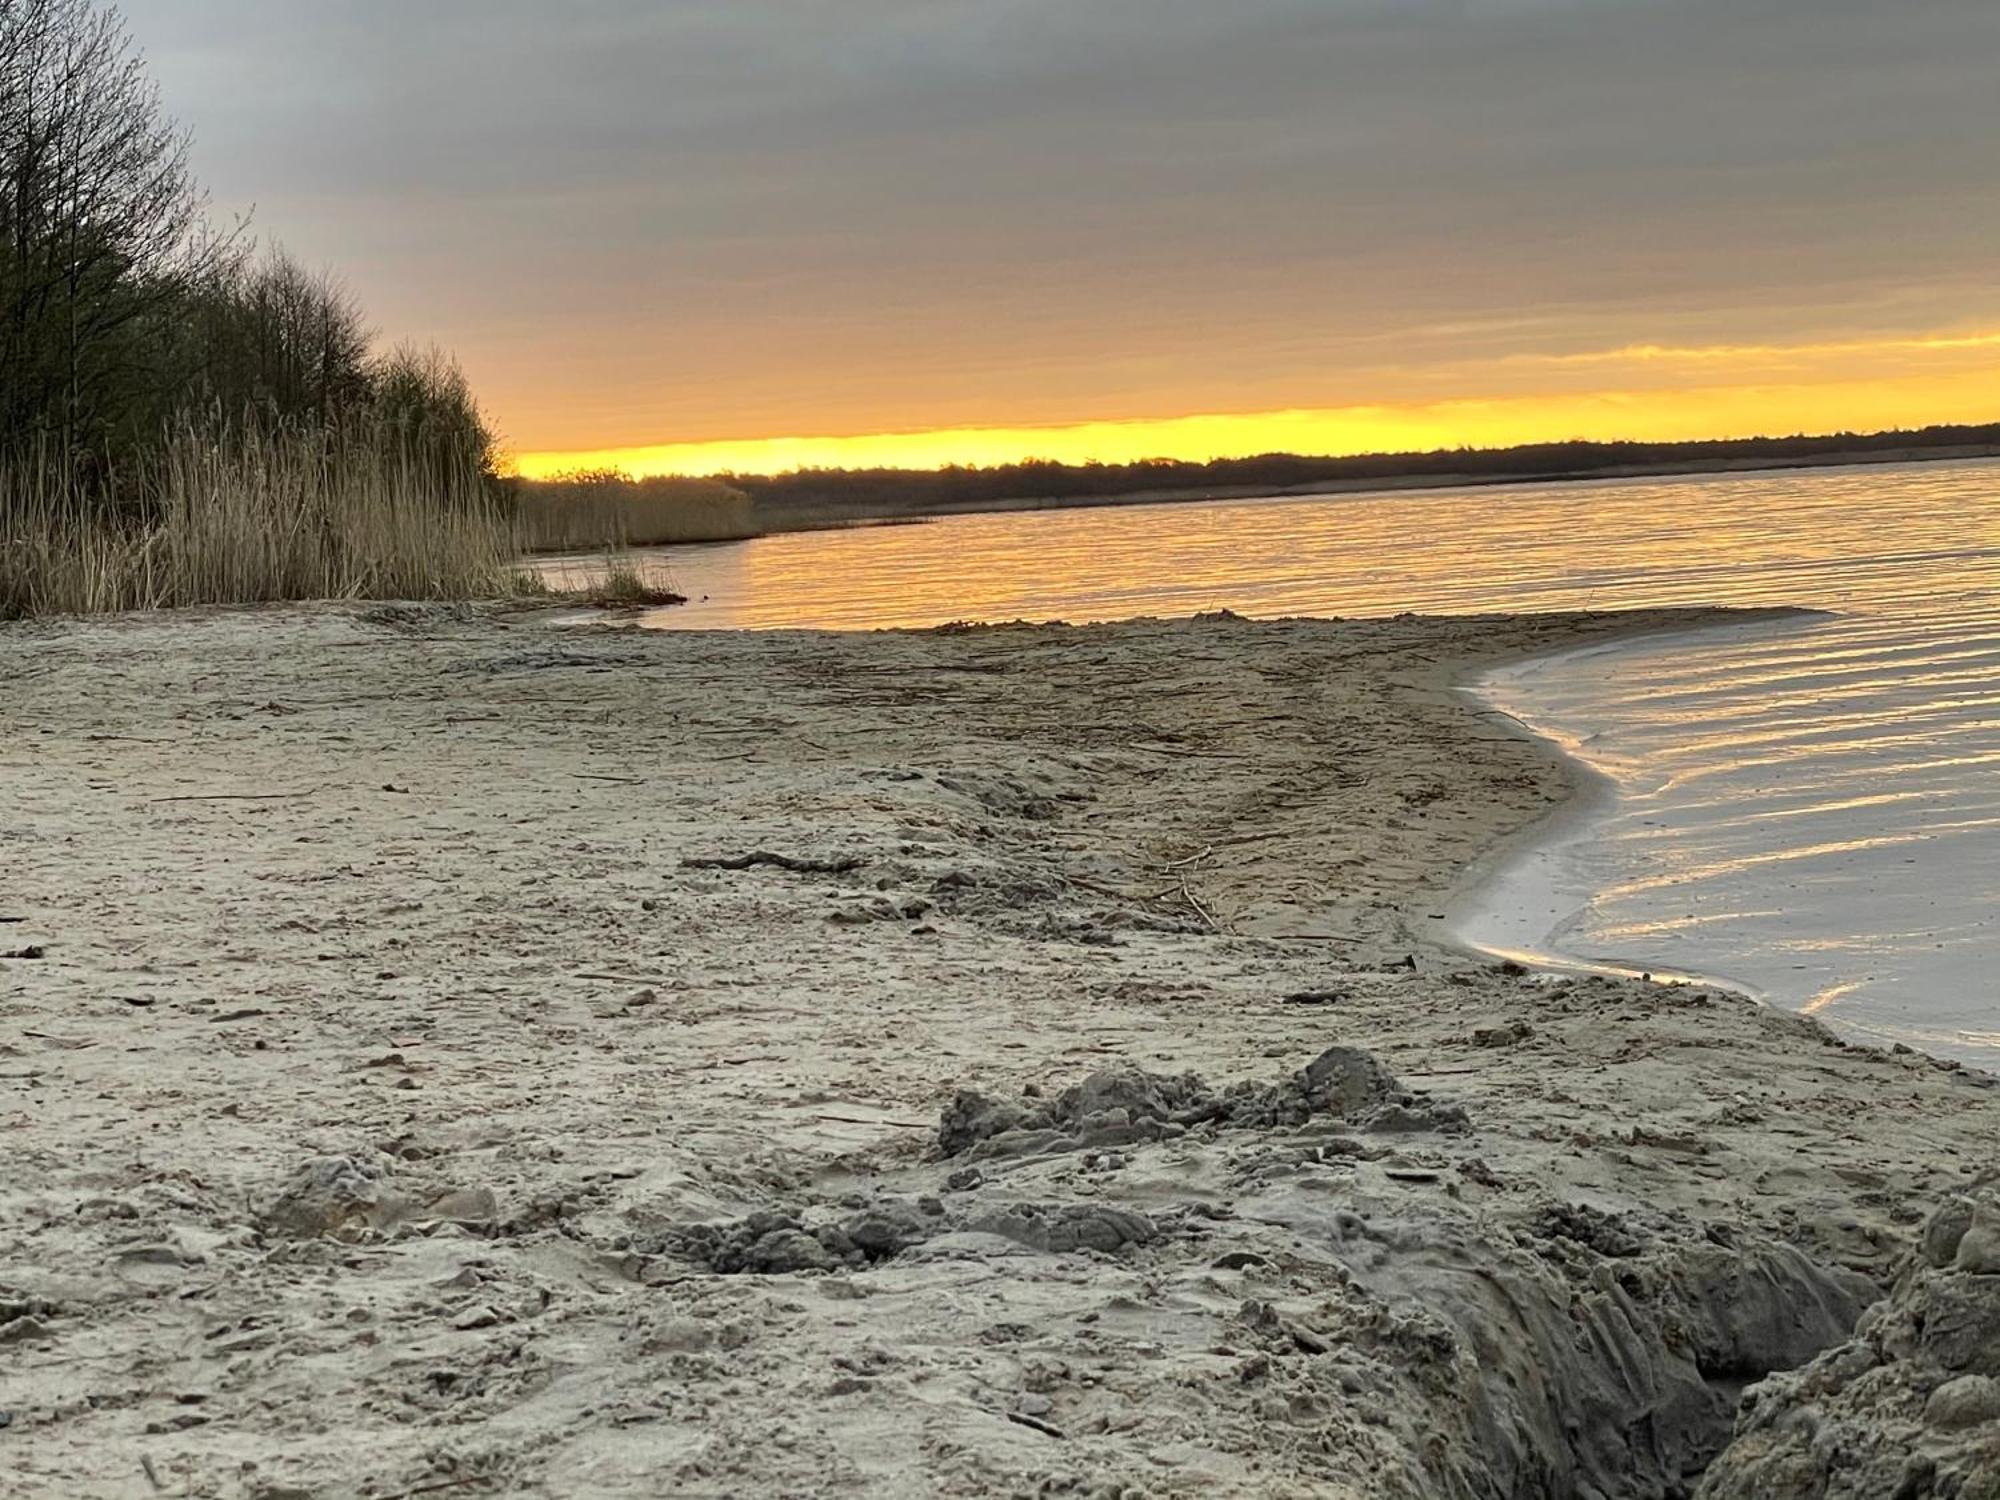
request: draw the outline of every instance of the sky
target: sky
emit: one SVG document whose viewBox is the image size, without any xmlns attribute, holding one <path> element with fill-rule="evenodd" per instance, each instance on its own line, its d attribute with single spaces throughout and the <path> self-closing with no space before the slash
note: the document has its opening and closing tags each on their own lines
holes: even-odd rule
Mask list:
<svg viewBox="0 0 2000 1500">
<path fill-rule="evenodd" d="M 444 345 L 460 358 L 524 473 L 615 463 L 639 472 L 1232 454 L 1276 450 L 1335 452 L 1591 437 L 1687 438 L 2000 419 L 2000 4 L 1987 0 L 647 0 L 126 0 L 124 11 L 223 215 L 252 209 L 255 232 L 344 275 L 385 335 Z"/>
</svg>

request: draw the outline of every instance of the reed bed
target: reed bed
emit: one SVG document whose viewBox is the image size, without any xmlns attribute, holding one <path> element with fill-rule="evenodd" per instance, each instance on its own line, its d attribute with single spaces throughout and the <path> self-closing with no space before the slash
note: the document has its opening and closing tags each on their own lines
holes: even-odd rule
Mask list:
<svg viewBox="0 0 2000 1500">
<path fill-rule="evenodd" d="M 544 592 L 547 585 L 517 565 L 519 541 L 510 508 L 476 469 L 390 441 L 330 439 L 323 434 L 282 432 L 207 438 L 189 432 L 169 440 L 135 490 L 145 499 L 120 506 L 84 492 L 56 465 L 35 461 L 0 466 L 0 618 L 284 600 L 374 598 L 433 600 L 501 597 Z"/>
<path fill-rule="evenodd" d="M 585 472 L 544 480 L 516 480 L 509 483 L 522 543 L 530 551 L 553 552 L 738 540 L 760 534 L 749 495 L 717 480 L 670 477 L 635 479 L 618 472 Z"/>
</svg>

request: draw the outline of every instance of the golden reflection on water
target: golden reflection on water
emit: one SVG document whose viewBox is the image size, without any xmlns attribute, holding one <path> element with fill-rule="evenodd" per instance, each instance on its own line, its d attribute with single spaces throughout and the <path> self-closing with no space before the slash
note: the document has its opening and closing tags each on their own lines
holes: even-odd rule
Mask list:
<svg viewBox="0 0 2000 1500">
<path fill-rule="evenodd" d="M 1991 591 L 2000 568 L 1999 465 L 1980 463 L 1454 490 L 976 515 L 924 523 L 783 536 L 658 554 L 696 603 L 660 613 L 648 622 L 667 628 L 877 628 L 1016 618 L 1094 620 L 1228 608 L 1258 616 L 1624 607 L 1666 603 L 1809 604 L 1849 609 L 1949 580 L 1951 589 Z M 1744 661 L 1744 669 L 1782 675 L 1788 668 L 1784 653 Z M 1863 667 L 1886 647 L 1863 639 L 1849 645 Z"/>
</svg>

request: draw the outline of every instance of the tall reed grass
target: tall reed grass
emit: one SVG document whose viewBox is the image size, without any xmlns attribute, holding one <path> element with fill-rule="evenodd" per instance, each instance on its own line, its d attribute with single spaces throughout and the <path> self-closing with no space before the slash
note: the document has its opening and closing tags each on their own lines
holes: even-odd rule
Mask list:
<svg viewBox="0 0 2000 1500">
<path fill-rule="evenodd" d="M 750 498 L 743 492 L 716 480 L 667 477 L 635 479 L 617 471 L 587 471 L 544 480 L 513 480 L 510 484 L 521 540 L 530 551 L 555 552 L 745 539 L 760 534 Z"/>
<path fill-rule="evenodd" d="M 509 507 L 471 463 L 456 466 L 377 435 L 330 436 L 311 432 L 240 432 L 216 438 L 188 431 L 170 439 L 132 490 L 144 498 L 119 507 L 81 489 L 60 465 L 44 462 L 0 463 L 0 618 L 280 600 L 371 598 L 435 600 L 495 597 L 543 592 L 545 585 L 517 566 L 518 538 Z"/>
</svg>

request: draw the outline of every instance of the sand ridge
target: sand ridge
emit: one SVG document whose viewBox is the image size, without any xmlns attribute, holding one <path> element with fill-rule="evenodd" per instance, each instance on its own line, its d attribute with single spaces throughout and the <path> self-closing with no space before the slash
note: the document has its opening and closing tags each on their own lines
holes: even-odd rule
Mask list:
<svg viewBox="0 0 2000 1500">
<path fill-rule="evenodd" d="M 476 612 L 383 606 L 243 611 L 6 629 L 4 947 L 44 954 L 0 963 L 0 1080 L 13 1167 L 0 1187 L 0 1448 L 21 1494 L 288 1495 L 1674 1494 L 1715 1454 L 1742 1384 L 1837 1342 L 1903 1263 L 1929 1205 L 1964 1188 L 2000 1145 L 2000 1098 L 1980 1074 L 1843 1046 L 1820 1028 L 1707 991 L 1510 974 L 1424 941 L 1458 870 L 1562 800 L 1567 772 L 1546 750 L 1451 690 L 1479 665 L 1639 629 L 1686 628 L 1701 612 L 1359 622 L 1190 620 L 862 635 L 567 632 Z"/>
</svg>

